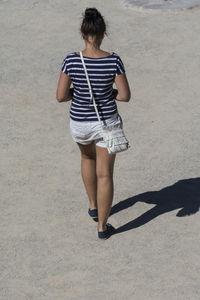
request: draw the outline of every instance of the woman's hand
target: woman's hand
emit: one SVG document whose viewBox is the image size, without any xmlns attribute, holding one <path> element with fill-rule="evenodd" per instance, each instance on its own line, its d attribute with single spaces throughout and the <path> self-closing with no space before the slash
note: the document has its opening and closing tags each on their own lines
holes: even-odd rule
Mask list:
<svg viewBox="0 0 200 300">
<path fill-rule="evenodd" d="M 113 95 L 115 100 L 118 94 L 118 90 L 117 89 L 113 89 Z"/>
</svg>

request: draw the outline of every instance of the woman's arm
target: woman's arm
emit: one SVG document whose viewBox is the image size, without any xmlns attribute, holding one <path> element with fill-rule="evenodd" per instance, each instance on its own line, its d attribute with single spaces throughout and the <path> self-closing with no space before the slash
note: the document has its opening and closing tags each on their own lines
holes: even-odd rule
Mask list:
<svg viewBox="0 0 200 300">
<path fill-rule="evenodd" d="M 58 83 L 56 95 L 56 98 L 58 102 L 64 102 L 72 100 L 73 92 L 73 88 L 70 88 L 71 84 L 71 80 L 69 76 L 63 72 L 61 71 Z"/>
<path fill-rule="evenodd" d="M 115 94 L 115 99 L 119 101 L 129 102 L 130 98 L 131 98 L 131 94 L 127 78 L 125 74 L 125 73 L 122 74 L 115 77 L 115 82 L 117 89 L 116 96 Z"/>
</svg>

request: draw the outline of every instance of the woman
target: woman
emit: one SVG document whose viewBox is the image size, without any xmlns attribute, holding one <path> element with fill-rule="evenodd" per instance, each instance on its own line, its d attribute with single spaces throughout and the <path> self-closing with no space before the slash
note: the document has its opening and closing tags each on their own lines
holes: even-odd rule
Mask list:
<svg viewBox="0 0 200 300">
<path fill-rule="evenodd" d="M 115 158 L 116 155 L 110 155 L 102 138 L 101 128 L 91 99 L 86 78 L 82 64 L 79 52 L 74 52 L 67 55 L 63 62 L 58 83 L 56 98 L 60 102 L 72 100 L 70 111 L 70 129 L 72 137 L 77 143 L 81 152 L 81 169 L 82 177 L 88 196 L 90 204 L 88 212 L 91 217 L 98 222 L 98 237 L 101 239 L 106 239 L 113 233 L 114 228 L 111 224 L 107 223 L 113 199 L 113 173 Z M 90 80 L 93 92 L 101 120 L 108 125 L 117 123 L 117 107 L 115 99 L 119 101 L 128 102 L 130 99 L 130 91 L 123 64 L 119 56 L 115 53 L 109 53 L 99 48 L 106 33 L 106 27 L 104 19 L 100 13 L 96 8 L 87 8 L 83 17 L 81 28 L 81 33 L 85 43 L 85 48 L 82 52 Z M 113 89 L 113 83 L 116 84 L 117 89 Z M 74 88 L 70 88 L 72 82 Z"/>
</svg>

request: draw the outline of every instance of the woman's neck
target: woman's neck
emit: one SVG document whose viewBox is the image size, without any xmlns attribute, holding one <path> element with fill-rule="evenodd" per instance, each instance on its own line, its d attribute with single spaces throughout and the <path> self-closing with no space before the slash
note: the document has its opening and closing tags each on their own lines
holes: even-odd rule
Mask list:
<svg viewBox="0 0 200 300">
<path fill-rule="evenodd" d="M 104 51 L 100 49 L 100 45 L 98 46 L 95 45 L 87 42 L 85 44 L 85 49 L 83 51 L 83 55 L 85 56 L 97 58 L 100 57 L 104 57 L 109 55 L 109 53 Z"/>
<path fill-rule="evenodd" d="M 100 45 L 95 45 L 92 43 L 90 43 L 86 42 L 85 45 L 85 51 L 92 53 L 96 53 L 102 50 L 100 50 Z"/>
</svg>

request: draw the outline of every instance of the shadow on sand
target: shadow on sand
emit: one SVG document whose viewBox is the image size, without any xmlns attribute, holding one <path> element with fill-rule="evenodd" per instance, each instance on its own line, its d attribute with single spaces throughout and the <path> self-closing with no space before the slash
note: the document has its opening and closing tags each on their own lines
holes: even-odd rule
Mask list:
<svg viewBox="0 0 200 300">
<path fill-rule="evenodd" d="M 175 216 L 179 217 L 188 216 L 197 212 L 198 212 L 200 205 L 200 178 L 193 178 L 181 180 L 170 186 L 164 188 L 158 191 L 152 191 L 143 193 L 129 198 L 118 203 L 111 208 L 110 216 L 120 211 L 132 206 L 137 202 L 144 202 L 150 204 L 155 204 L 155 206 L 137 218 L 127 223 L 116 229 L 115 234 L 133 229 L 143 225 L 160 215 L 169 212 L 173 210 L 180 209 Z"/>
</svg>

